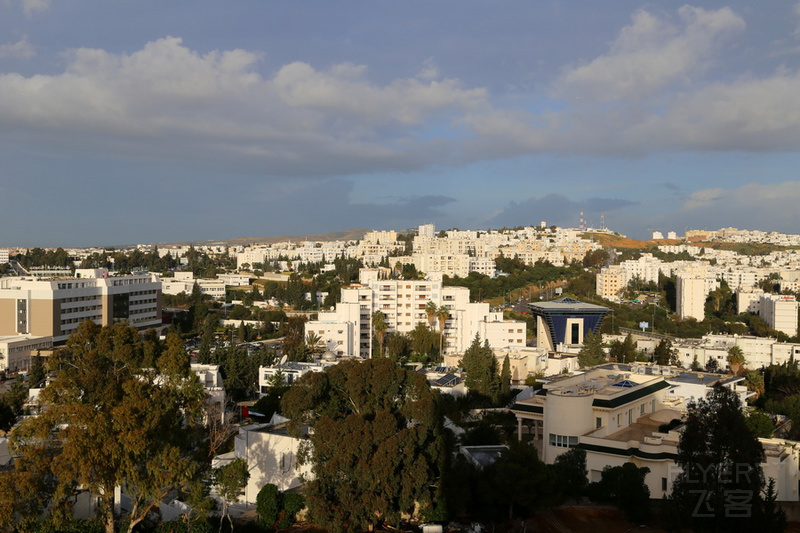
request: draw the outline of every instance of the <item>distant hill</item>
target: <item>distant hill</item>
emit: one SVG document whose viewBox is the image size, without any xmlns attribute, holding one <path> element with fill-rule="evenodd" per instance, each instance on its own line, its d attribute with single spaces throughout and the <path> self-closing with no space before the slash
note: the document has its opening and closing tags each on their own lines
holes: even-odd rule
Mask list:
<svg viewBox="0 0 800 533">
<path fill-rule="evenodd" d="M 584 237 L 595 241 L 605 247 L 636 249 L 640 249 L 655 248 L 662 245 L 673 245 L 682 244 L 681 240 L 668 239 L 646 240 L 636 240 L 614 234 L 590 233 L 585 233 Z"/>
<path fill-rule="evenodd" d="M 193 241 L 166 243 L 158 243 L 161 245 L 217 244 L 223 244 L 231 246 L 254 244 L 271 244 L 289 241 L 297 242 L 302 241 L 317 241 L 358 240 L 362 239 L 365 234 L 372 230 L 362 228 L 337 231 L 320 234 L 298 235 L 291 236 L 287 235 L 264 237 L 242 237 L 219 240 Z"/>
</svg>

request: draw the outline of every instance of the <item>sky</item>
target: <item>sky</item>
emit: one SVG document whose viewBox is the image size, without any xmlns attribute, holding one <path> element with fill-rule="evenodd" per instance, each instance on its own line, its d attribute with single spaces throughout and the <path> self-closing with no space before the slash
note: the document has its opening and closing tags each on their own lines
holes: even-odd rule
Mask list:
<svg viewBox="0 0 800 533">
<path fill-rule="evenodd" d="M 98 246 L 290 235 L 300 236 L 356 228 L 401 230 L 432 222 L 440 229 L 487 229 L 540 224 L 578 227 L 581 209 L 588 226 L 604 226 L 634 238 L 648 238 L 649 230 L 676 231 L 729 227 L 800 234 L 800 2 L 795 0 L 674 2 L 509 0 L 301 1 L 242 0 L 223 2 L 0 0 L 0 211 L 3 215 L 0 246 Z"/>
</svg>

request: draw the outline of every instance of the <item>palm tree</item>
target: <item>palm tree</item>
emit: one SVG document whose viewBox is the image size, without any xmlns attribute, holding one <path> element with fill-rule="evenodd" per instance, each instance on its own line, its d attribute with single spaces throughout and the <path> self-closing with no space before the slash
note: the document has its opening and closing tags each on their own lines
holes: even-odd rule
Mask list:
<svg viewBox="0 0 800 533">
<path fill-rule="evenodd" d="M 314 354 L 323 351 L 321 346 L 318 344 L 323 340 L 321 336 L 312 332 L 306 333 L 305 343 L 310 352 L 310 353 Z"/>
<path fill-rule="evenodd" d="M 379 351 L 381 356 L 383 356 L 383 345 L 388 326 L 384 313 L 377 309 L 371 316 L 372 327 L 379 344 Z"/>
<path fill-rule="evenodd" d="M 448 309 L 444 306 L 440 306 L 436 311 L 436 318 L 438 319 L 440 334 L 440 344 L 439 355 L 443 360 L 443 354 L 444 332 L 446 321 L 450 318 L 450 313 Z"/>
<path fill-rule="evenodd" d="M 436 315 L 437 315 L 438 307 L 433 301 L 428 301 L 425 307 L 425 313 L 426 313 L 430 329 L 433 329 L 434 324 Z"/>
<path fill-rule="evenodd" d="M 734 345 L 728 349 L 728 362 L 732 372 L 737 375 L 741 367 L 745 362 L 745 358 L 744 353 L 741 347 Z"/>
</svg>

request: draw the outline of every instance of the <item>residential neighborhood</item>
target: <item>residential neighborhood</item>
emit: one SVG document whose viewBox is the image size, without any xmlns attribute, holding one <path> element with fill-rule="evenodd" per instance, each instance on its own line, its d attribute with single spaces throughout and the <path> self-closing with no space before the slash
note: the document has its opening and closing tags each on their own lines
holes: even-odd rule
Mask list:
<svg viewBox="0 0 800 533">
<path fill-rule="evenodd" d="M 320 489 L 316 421 L 299 414 L 311 397 L 290 394 L 316 383 L 313 377 L 382 360 L 405 373 L 395 379 L 420 379 L 426 389 L 443 398 L 444 427 L 460 445 L 445 453 L 465 459 L 478 477 L 503 463 L 513 446 L 524 445 L 541 468 L 560 468 L 564 452 L 579 452 L 585 480 L 579 486 L 602 486 L 609 470 L 633 463 L 643 475 L 641 488 L 650 500 L 671 499 L 682 478 L 682 434 L 692 411 L 717 394 L 732 394 L 744 420 L 767 420 L 756 436 L 763 453 L 755 467 L 772 483 L 772 499 L 788 506 L 800 501 L 797 486 L 800 464 L 793 421 L 797 413 L 770 390 L 774 372 L 800 376 L 797 297 L 783 279 L 792 279 L 793 263 L 773 252 L 776 263 L 747 268 L 747 255 L 715 256 L 711 243 L 672 245 L 640 241 L 642 252 L 613 247 L 596 237 L 624 239 L 610 231 L 566 230 L 541 224 L 535 227 L 487 232 L 436 231 L 428 224 L 409 233 L 367 232 L 362 241 L 334 244 L 282 243 L 270 257 L 272 246 L 132 247 L 128 252 L 7 250 L 16 267 L 0 280 L 0 302 L 4 303 L 0 364 L 11 387 L 1 399 L 10 413 L 2 442 L 8 475 L 25 467 L 29 444 L 14 439 L 62 408 L 48 391 L 81 366 L 76 354 L 108 357 L 155 389 L 179 386 L 172 373 L 195 377 L 205 404 L 198 418 L 184 418 L 182 431 L 208 450 L 206 460 L 191 467 L 219 475 L 242 468 L 234 497 L 212 481 L 208 495 L 221 520 L 246 521 L 261 512 L 261 492 L 313 494 Z M 141 523 L 158 507 L 162 523 L 182 516 L 205 517 L 205 507 L 189 497 L 190 478 L 173 484 L 168 497 L 146 503 L 131 481 L 114 486 L 112 499 L 80 481 L 70 506 L 74 520 L 91 520 L 107 505 Z M 445 263 L 425 263 L 396 254 L 406 249 L 484 256 L 495 268 L 457 273 Z M 107 335 L 132 345 L 123 356 L 91 351 Z M 451 503 L 448 520 L 467 515 L 478 521 L 491 517 L 476 500 L 473 514 L 463 510 Z M 443 493 L 418 494 L 435 514 Z M 463 279 L 484 280 L 486 298 L 480 299 Z M 113 271 L 113 263 L 140 257 L 129 273 Z M 19 508 L 3 519 L 9 524 L 29 523 Z M 163 257 L 171 259 L 160 273 L 142 270 Z M 539 242 L 545 242 L 546 255 L 519 254 Z M 62 258 L 62 265 L 34 265 L 34 258 Z M 293 520 L 314 512 L 312 498 Z M 619 288 L 611 294 L 606 290 L 613 271 Z M 419 509 L 407 519 L 426 520 Z M 15 405 L 12 392 L 28 395 Z M 699 247 L 710 246 L 705 254 L 689 253 Z M 543 500 L 537 505 L 559 505 L 557 500 Z M 444 270 L 421 270 L 427 264 Z"/>
</svg>

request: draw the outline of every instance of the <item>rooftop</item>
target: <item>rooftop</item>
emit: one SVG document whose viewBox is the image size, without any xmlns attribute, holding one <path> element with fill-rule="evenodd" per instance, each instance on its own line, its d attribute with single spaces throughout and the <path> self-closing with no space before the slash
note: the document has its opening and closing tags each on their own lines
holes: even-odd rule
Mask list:
<svg viewBox="0 0 800 533">
<path fill-rule="evenodd" d="M 568 297 L 564 297 L 556 300 L 551 301 L 537 302 L 528 304 L 532 310 L 549 311 L 567 311 L 574 312 L 607 313 L 611 309 L 599 305 L 581 302 Z"/>
</svg>

